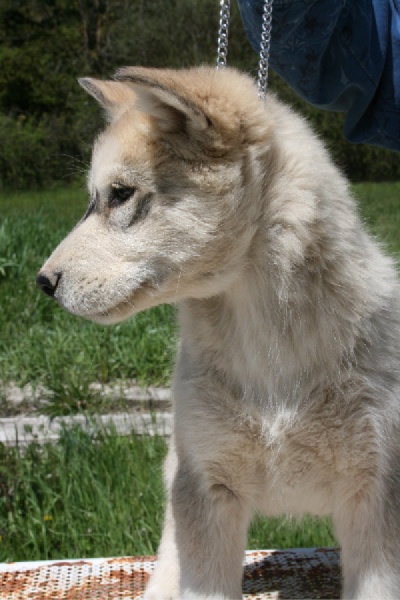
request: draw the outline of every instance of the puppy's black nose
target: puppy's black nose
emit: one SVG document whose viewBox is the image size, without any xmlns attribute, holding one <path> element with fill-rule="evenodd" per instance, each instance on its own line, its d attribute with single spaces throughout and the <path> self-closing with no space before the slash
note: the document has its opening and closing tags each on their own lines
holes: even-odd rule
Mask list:
<svg viewBox="0 0 400 600">
<path fill-rule="evenodd" d="M 55 292 L 61 276 L 61 273 L 57 272 L 53 273 L 50 277 L 43 273 L 39 272 L 36 278 L 36 282 L 40 289 L 46 294 L 51 297 L 54 297 Z"/>
</svg>

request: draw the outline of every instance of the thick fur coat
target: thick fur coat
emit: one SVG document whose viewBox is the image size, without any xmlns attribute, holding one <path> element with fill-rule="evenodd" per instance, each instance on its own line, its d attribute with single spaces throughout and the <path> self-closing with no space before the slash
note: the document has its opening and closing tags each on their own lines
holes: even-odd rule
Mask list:
<svg viewBox="0 0 400 600">
<path fill-rule="evenodd" d="M 168 500 L 158 563 L 145 595 L 145 600 L 240 600 L 242 563 L 248 525 L 256 509 L 266 515 L 291 514 L 332 515 L 342 549 L 343 597 L 360 600 L 398 600 L 400 594 L 400 298 L 395 266 L 364 228 L 347 184 L 316 137 L 303 120 L 271 95 L 263 104 L 251 79 L 231 69 L 198 68 L 179 71 L 128 67 L 118 72 L 114 81 L 81 80 L 81 84 L 104 108 L 110 123 L 95 143 L 89 181 L 90 204 L 86 215 L 49 258 L 38 275 L 39 286 L 72 313 L 102 323 L 116 323 L 141 310 L 165 302 L 179 303 L 180 343 L 173 386 L 175 426 L 165 471 Z"/>
</svg>

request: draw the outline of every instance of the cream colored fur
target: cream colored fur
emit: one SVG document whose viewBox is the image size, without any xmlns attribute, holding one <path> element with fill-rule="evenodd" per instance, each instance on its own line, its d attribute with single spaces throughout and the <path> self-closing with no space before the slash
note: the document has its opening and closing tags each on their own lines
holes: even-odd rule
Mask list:
<svg viewBox="0 0 400 600">
<path fill-rule="evenodd" d="M 175 427 L 165 471 L 168 500 L 158 564 L 145 595 L 145 600 L 231 600 L 241 598 L 242 562 L 249 522 L 256 510 L 268 515 L 332 514 L 341 545 L 344 580 L 343 597 L 360 600 L 398 600 L 400 596 L 400 316 L 399 289 L 393 262 L 365 230 L 345 181 L 305 122 L 270 94 L 265 105 L 258 99 L 255 85 L 247 76 L 230 69 L 199 68 L 179 71 L 127 68 L 117 73 L 115 82 L 82 79 L 82 86 L 103 105 L 110 123 L 96 141 L 89 179 L 91 202 L 87 215 L 52 254 L 38 275 L 61 305 L 73 313 L 100 323 L 116 323 L 147 307 L 167 302 L 178 302 L 181 335 L 173 388 Z M 133 190 L 129 198 L 115 201 L 114 187 Z"/>
</svg>

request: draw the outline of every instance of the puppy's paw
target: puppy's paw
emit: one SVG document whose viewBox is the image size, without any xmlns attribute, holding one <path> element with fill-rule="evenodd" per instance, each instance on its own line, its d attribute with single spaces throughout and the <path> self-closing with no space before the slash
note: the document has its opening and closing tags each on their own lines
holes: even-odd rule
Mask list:
<svg viewBox="0 0 400 600">
<path fill-rule="evenodd" d="M 142 600 L 179 600 L 179 592 L 175 589 L 166 589 L 165 585 L 161 587 L 161 586 L 155 583 L 154 584 L 150 583 L 143 596 Z"/>
<path fill-rule="evenodd" d="M 143 600 L 180 600 L 181 598 L 179 586 L 179 566 L 177 562 L 168 557 L 168 559 L 161 559 L 156 563 L 154 571 L 151 576 L 143 596 Z M 172 550 L 170 554 L 174 554 Z"/>
</svg>

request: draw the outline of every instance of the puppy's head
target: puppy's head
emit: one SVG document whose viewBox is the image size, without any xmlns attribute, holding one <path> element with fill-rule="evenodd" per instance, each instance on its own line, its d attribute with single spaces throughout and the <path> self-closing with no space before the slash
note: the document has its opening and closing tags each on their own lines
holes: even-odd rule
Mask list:
<svg viewBox="0 0 400 600">
<path fill-rule="evenodd" d="M 70 312 L 103 323 L 118 322 L 141 310 L 157 304 L 177 301 L 189 297 L 206 297 L 222 292 L 238 274 L 255 230 L 259 208 L 246 200 L 250 187 L 257 187 L 259 163 L 267 151 L 270 134 L 264 111 L 253 82 L 247 77 L 227 68 L 222 71 L 204 68 L 179 71 L 136 68 L 125 68 L 117 73 L 114 81 L 102 81 L 88 78 L 80 80 L 81 86 L 101 104 L 109 124 L 95 142 L 88 183 L 90 200 L 85 216 L 54 251 L 37 276 L 38 285 Z"/>
</svg>

